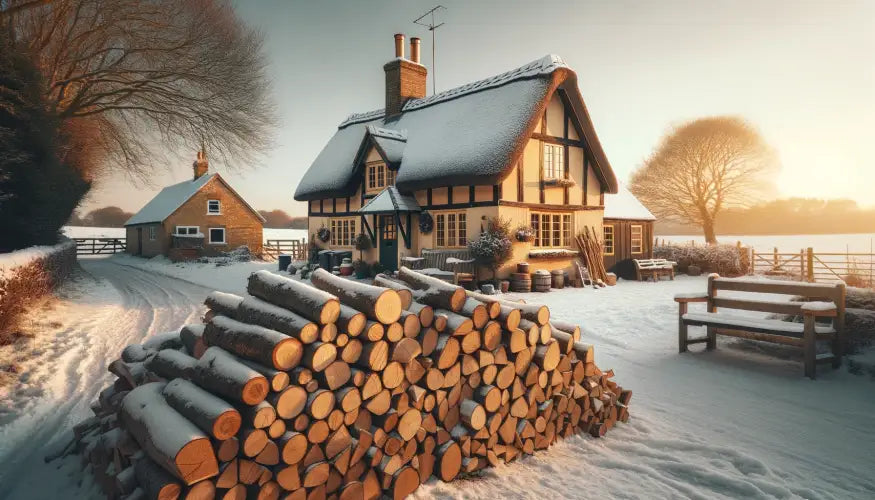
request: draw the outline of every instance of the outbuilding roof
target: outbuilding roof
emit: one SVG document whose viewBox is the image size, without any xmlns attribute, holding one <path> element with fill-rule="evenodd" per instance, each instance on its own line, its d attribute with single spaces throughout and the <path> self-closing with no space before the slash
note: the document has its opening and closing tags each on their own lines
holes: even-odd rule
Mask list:
<svg viewBox="0 0 875 500">
<path fill-rule="evenodd" d="M 549 55 L 514 70 L 427 97 L 408 100 L 398 115 L 387 117 L 382 109 L 350 116 L 344 121 L 313 162 L 296 189 L 294 198 L 300 201 L 348 195 L 356 190 L 361 146 L 373 141 L 389 163 L 400 161 L 395 183 L 403 193 L 435 186 L 496 184 L 510 173 L 551 94 L 561 87 L 568 97 L 586 142 L 594 157 L 596 171 L 608 193 L 616 192 L 616 179 L 599 142 L 577 86 L 576 74 L 557 56 Z"/>
<path fill-rule="evenodd" d="M 604 202 L 604 219 L 629 220 L 655 220 L 656 218 L 625 186 L 619 185 L 617 194 L 606 194 Z"/>
<path fill-rule="evenodd" d="M 218 173 L 203 175 L 193 180 L 184 181 L 164 188 L 124 224 L 126 226 L 162 222 L 172 214 L 213 179 L 221 182 L 263 222 L 264 218 L 230 187 Z"/>
</svg>

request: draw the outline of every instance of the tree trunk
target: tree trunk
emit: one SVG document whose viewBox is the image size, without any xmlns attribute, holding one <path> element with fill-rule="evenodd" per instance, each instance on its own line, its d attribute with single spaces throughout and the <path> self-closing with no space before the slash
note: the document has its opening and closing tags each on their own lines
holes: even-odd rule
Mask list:
<svg viewBox="0 0 875 500">
<path fill-rule="evenodd" d="M 707 218 L 703 221 L 702 226 L 704 233 L 706 243 L 712 245 L 717 243 L 714 222 L 712 218 Z"/>
</svg>

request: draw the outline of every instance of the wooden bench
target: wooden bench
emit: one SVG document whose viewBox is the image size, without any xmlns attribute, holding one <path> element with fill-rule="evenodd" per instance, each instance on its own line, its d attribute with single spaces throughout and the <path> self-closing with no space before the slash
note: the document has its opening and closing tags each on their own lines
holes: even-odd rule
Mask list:
<svg viewBox="0 0 875 500">
<path fill-rule="evenodd" d="M 661 275 L 668 275 L 672 281 L 674 279 L 676 263 L 665 259 L 633 259 L 636 271 L 636 278 L 639 282 L 644 278 L 652 278 L 657 282 Z"/>
<path fill-rule="evenodd" d="M 845 315 L 845 283 L 833 284 L 804 283 L 757 279 L 729 279 L 713 274 L 709 277 L 707 294 L 679 294 L 674 299 L 679 305 L 679 352 L 685 352 L 690 344 L 705 343 L 708 350 L 716 349 L 716 335 L 726 335 L 802 347 L 804 355 L 804 375 L 813 379 L 816 375 L 816 364 L 829 363 L 837 369 L 841 364 Z M 724 310 L 751 311 L 802 316 L 805 322 L 798 323 L 725 313 Z M 801 296 L 807 302 L 796 302 L 768 300 L 759 297 L 741 298 L 744 294 L 735 294 L 731 297 L 717 296 L 720 290 L 724 291 Z M 706 326 L 707 336 L 700 338 L 688 338 L 688 326 Z M 829 341 L 832 354 L 817 354 L 816 346 L 818 341 Z M 708 304 L 706 312 L 688 312 L 688 303 L 701 302 Z M 818 323 L 817 318 L 831 318 L 830 324 Z"/>
</svg>

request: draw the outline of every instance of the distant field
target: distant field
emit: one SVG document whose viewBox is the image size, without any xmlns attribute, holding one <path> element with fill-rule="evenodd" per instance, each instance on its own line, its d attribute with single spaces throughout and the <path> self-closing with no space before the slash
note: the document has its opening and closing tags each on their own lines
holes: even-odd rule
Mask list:
<svg viewBox="0 0 875 500">
<path fill-rule="evenodd" d="M 734 243 L 740 240 L 744 245 L 751 246 L 759 252 L 771 251 L 775 246 L 782 252 L 794 252 L 804 248 L 811 247 L 817 252 L 839 253 L 837 252 L 869 253 L 875 240 L 875 233 L 859 233 L 857 234 L 824 234 L 802 235 L 760 235 L 748 236 L 736 235 L 718 236 L 718 242 L 725 243 Z M 656 239 L 682 243 L 688 243 L 694 240 L 697 244 L 704 243 L 703 236 L 680 235 L 657 235 Z"/>
<path fill-rule="evenodd" d="M 85 227 L 79 226 L 65 226 L 63 229 L 65 235 L 72 238 L 121 238 L 125 237 L 125 228 L 119 228 Z M 264 239 L 307 239 L 307 230 L 297 229 L 274 229 L 264 228 Z"/>
</svg>

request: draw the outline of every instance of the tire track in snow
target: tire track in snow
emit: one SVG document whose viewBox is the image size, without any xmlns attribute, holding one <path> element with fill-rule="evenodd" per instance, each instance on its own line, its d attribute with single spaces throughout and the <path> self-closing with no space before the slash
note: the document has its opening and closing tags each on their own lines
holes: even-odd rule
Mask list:
<svg viewBox="0 0 875 500">
<path fill-rule="evenodd" d="M 210 290 L 191 283 L 115 263 L 107 259 L 84 259 L 79 262 L 85 274 L 61 289 L 51 311 L 38 311 L 37 333 L 19 379 L 7 394 L 0 394 L 0 407 L 9 408 L 0 414 L 0 482 L 6 489 L 0 492 L 0 498 L 89 498 L 88 483 L 81 489 L 77 486 L 80 470 L 75 456 L 60 463 L 44 464 L 43 458 L 68 440 L 71 427 L 91 414 L 89 405 L 114 378 L 105 370 L 108 362 L 118 357 L 123 347 L 162 332 L 177 329 L 183 324 L 197 319 L 203 310 L 203 300 Z"/>
</svg>

